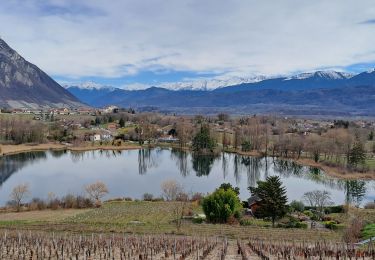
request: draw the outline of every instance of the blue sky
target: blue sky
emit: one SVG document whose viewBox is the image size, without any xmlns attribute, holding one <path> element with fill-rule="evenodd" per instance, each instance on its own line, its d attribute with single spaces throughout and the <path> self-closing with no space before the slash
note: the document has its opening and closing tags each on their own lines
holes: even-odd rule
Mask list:
<svg viewBox="0 0 375 260">
<path fill-rule="evenodd" d="M 111 1 L 93 0 L 14 0 L 3 1 L 0 7 L 0 36 L 24 57 L 41 68 L 58 81 L 62 83 L 76 83 L 89 81 L 126 88 L 139 85 L 149 86 L 172 82 L 188 81 L 198 79 L 224 79 L 234 77 L 250 77 L 254 75 L 276 76 L 323 69 L 328 69 L 353 72 L 360 72 L 375 67 L 375 5 L 373 0 L 350 1 L 346 0 L 322 0 L 308 1 L 292 0 L 276 1 L 208 0 L 204 1 L 194 0 L 179 1 L 171 0 L 115 0 Z"/>
</svg>

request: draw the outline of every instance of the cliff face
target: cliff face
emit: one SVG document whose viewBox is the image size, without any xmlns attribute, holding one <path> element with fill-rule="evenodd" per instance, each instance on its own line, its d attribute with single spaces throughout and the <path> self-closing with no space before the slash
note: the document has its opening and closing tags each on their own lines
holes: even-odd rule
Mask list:
<svg viewBox="0 0 375 260">
<path fill-rule="evenodd" d="M 13 108 L 44 108 L 67 107 L 71 108 L 84 106 L 79 100 L 62 87 L 45 73 L 36 66 L 27 61 L 14 50 L 8 46 L 6 42 L 0 39 L 0 107 Z"/>
</svg>

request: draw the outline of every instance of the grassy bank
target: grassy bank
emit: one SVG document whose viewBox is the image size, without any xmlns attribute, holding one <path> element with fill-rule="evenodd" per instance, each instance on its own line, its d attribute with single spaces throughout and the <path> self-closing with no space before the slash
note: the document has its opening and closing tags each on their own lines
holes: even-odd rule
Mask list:
<svg viewBox="0 0 375 260">
<path fill-rule="evenodd" d="M 231 225 L 221 224 L 196 224 L 189 220 L 185 220 L 180 231 L 178 231 L 174 222 L 173 210 L 176 206 L 175 202 L 154 202 L 136 201 L 130 202 L 119 201 L 104 203 L 102 207 L 97 209 L 71 210 L 48 210 L 32 212 L 8 213 L 0 213 L 0 228 L 5 229 L 25 229 L 49 231 L 67 231 L 80 233 L 103 232 L 150 234 L 173 234 L 190 235 L 213 236 L 226 236 L 232 238 L 241 238 L 245 239 L 251 237 L 278 240 L 282 240 L 286 238 L 298 241 L 316 241 L 321 240 L 338 241 L 342 238 L 340 231 L 272 228 L 254 225 L 250 226 Z M 193 203 L 188 205 L 193 214 L 202 212 L 200 207 Z"/>
</svg>

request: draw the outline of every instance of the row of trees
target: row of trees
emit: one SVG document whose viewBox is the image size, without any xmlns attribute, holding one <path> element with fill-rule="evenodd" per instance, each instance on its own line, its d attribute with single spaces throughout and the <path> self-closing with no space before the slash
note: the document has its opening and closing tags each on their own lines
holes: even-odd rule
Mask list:
<svg viewBox="0 0 375 260">
<path fill-rule="evenodd" d="M 84 189 L 88 197 L 86 201 L 85 197 L 69 195 L 66 196 L 62 199 L 58 199 L 53 193 L 49 193 L 48 203 L 38 198 L 33 198 L 29 204 L 38 204 L 37 208 L 41 207 L 45 208 L 47 206 L 40 206 L 43 205 L 51 205 L 50 207 L 54 209 L 58 207 L 62 204 L 64 204 L 63 208 L 69 207 L 73 207 L 74 199 L 79 207 L 89 207 L 93 206 L 100 207 L 101 205 L 101 200 L 108 192 L 108 188 L 103 182 L 99 181 L 86 186 Z M 28 184 L 21 184 L 14 187 L 10 195 L 10 200 L 7 204 L 14 206 L 17 211 L 21 210 L 25 200 L 29 197 L 31 193 L 30 188 Z M 68 200 L 69 204 L 73 204 L 70 206 L 66 206 Z"/>
<path fill-rule="evenodd" d="M 45 133 L 46 127 L 42 123 L 30 120 L 27 120 L 19 118 L 4 117 L 0 117 L 0 142 L 11 143 L 15 144 L 28 143 L 41 143 L 45 141 Z"/>
</svg>

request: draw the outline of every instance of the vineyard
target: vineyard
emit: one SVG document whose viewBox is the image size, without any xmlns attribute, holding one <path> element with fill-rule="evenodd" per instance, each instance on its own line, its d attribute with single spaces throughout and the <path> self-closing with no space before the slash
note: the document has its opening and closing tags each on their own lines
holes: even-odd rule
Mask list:
<svg viewBox="0 0 375 260">
<path fill-rule="evenodd" d="M 221 237 L 197 237 L 166 235 L 97 234 L 85 235 L 62 233 L 53 233 L 29 231 L 21 231 L 1 230 L 0 235 L 0 259 L 103 259 L 135 259 L 139 260 L 158 259 L 175 259 L 182 260 L 205 259 L 209 260 L 218 259 L 237 259 L 241 260 L 258 259 L 375 259 L 375 248 L 371 245 L 358 248 L 353 245 L 330 243 L 323 241 L 312 243 L 285 241 L 262 240 L 253 238 L 244 240 L 231 240 Z"/>
</svg>

